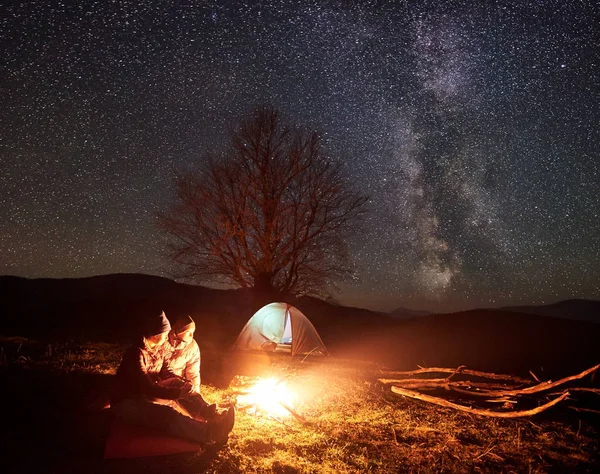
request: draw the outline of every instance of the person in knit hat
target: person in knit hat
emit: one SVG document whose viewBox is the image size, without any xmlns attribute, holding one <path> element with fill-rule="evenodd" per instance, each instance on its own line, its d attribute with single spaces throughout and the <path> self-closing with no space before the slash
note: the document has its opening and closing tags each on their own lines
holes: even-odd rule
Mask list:
<svg viewBox="0 0 600 474">
<path fill-rule="evenodd" d="M 144 338 L 153 338 L 160 343 L 164 343 L 165 338 L 164 336 L 168 334 L 171 329 L 171 325 L 163 310 L 161 314 L 151 317 L 147 321 L 145 325 L 144 332 Z"/>
<path fill-rule="evenodd" d="M 200 388 L 201 378 L 200 373 L 201 355 L 199 347 L 194 338 L 196 326 L 190 315 L 177 320 L 169 333 L 168 342 L 172 349 L 170 356 L 166 359 L 165 369 L 168 374 L 174 375 L 192 386 L 190 393 L 178 400 L 178 404 L 188 412 L 191 416 L 209 419 L 216 415 L 216 405 L 207 403 L 200 394 Z"/>
<path fill-rule="evenodd" d="M 176 321 L 169 333 L 168 337 L 168 341 L 173 351 L 167 362 L 167 368 L 171 372 L 191 383 L 194 391 L 200 393 L 200 371 L 201 355 L 198 344 L 194 339 L 194 335 L 196 327 L 194 322 L 190 316 L 185 317 Z"/>
<path fill-rule="evenodd" d="M 225 442 L 235 423 L 235 412 L 233 407 L 207 421 L 200 421 L 179 412 L 170 406 L 160 403 L 161 400 L 177 402 L 190 394 L 194 390 L 190 382 L 182 381 L 178 384 L 162 384 L 162 374 L 166 359 L 171 353 L 170 345 L 166 342 L 171 326 L 163 311 L 160 315 L 149 318 L 143 328 L 142 334 L 138 342 L 126 350 L 116 374 L 114 387 L 110 402 L 111 409 L 117 418 L 129 423 L 157 429 L 173 436 L 201 443 Z"/>
<path fill-rule="evenodd" d="M 163 311 L 159 314 L 148 318 L 143 327 L 142 336 L 135 344 L 126 351 L 117 372 L 115 388 L 111 398 L 111 405 L 124 399 L 137 397 L 173 399 L 178 398 L 181 393 L 170 388 L 163 387 L 157 384 L 160 378 L 159 374 L 162 369 L 168 347 L 165 343 L 167 339 L 171 326 Z"/>
</svg>

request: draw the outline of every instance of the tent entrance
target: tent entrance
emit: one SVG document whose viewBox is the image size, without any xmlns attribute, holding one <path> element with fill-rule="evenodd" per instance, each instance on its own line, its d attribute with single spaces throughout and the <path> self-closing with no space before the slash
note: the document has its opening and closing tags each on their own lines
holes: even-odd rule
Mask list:
<svg viewBox="0 0 600 474">
<path fill-rule="evenodd" d="M 283 335 L 276 348 L 275 351 L 291 352 L 292 338 L 292 327 L 289 308 L 286 312 L 285 323 Z"/>
</svg>

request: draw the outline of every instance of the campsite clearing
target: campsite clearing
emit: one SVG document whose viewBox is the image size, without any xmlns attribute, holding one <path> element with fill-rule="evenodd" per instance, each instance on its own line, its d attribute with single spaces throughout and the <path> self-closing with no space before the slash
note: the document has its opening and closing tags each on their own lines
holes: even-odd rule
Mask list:
<svg viewBox="0 0 600 474">
<path fill-rule="evenodd" d="M 578 412 L 559 405 L 536 417 L 516 420 L 486 419 L 397 396 L 377 381 L 380 367 L 368 363 L 332 358 L 293 359 L 279 354 L 269 354 L 260 368 L 268 375 L 283 377 L 298 397 L 294 408 L 306 422 L 290 417 L 283 420 L 256 416 L 240 411 L 228 444 L 219 450 L 215 447 L 197 453 L 148 458 L 103 460 L 102 453 L 109 422 L 108 410 L 98 410 L 97 398 L 109 385 L 124 349 L 122 345 L 62 342 L 41 343 L 21 338 L 1 338 L 3 356 L 0 377 L 3 407 L 18 416 L 1 434 L 4 464 L 12 467 L 6 472 L 137 472 L 147 474 L 172 471 L 185 473 L 214 472 L 336 473 L 345 472 L 549 472 L 590 472 L 600 470 L 600 417 L 594 413 Z M 235 388 L 220 376 L 217 361 L 228 354 L 203 354 L 204 363 L 214 365 L 203 370 L 203 394 L 211 402 L 224 402 L 233 399 Z"/>
</svg>

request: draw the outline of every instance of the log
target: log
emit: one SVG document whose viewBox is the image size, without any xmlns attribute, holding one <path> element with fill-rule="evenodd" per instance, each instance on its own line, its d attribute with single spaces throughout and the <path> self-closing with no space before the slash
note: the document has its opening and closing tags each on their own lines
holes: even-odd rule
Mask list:
<svg viewBox="0 0 600 474">
<path fill-rule="evenodd" d="M 568 408 L 569 408 L 578 412 L 585 412 L 589 413 L 600 414 L 600 411 L 592 409 L 586 408 L 569 406 Z"/>
<path fill-rule="evenodd" d="M 594 372 L 600 368 L 600 363 L 578 374 L 566 377 L 554 382 L 548 381 L 532 386 L 521 389 L 511 390 L 484 391 L 474 392 L 468 392 L 478 396 L 484 396 L 488 397 L 501 396 L 512 396 L 533 394 L 546 391 L 571 381 L 580 379 Z"/>
<path fill-rule="evenodd" d="M 600 395 L 600 389 L 591 388 L 583 387 L 572 387 L 568 389 L 571 391 L 576 391 L 593 393 L 599 395 Z"/>
<path fill-rule="evenodd" d="M 485 402 L 492 403 L 514 404 L 518 403 L 517 400 L 514 400 L 506 398 L 497 398 L 493 399 L 485 400 Z"/>
<path fill-rule="evenodd" d="M 393 383 L 398 384 L 416 385 L 421 384 L 448 384 L 449 382 L 447 378 L 441 378 L 421 379 L 417 378 L 401 379 L 393 379 L 381 378 L 377 380 L 382 383 L 387 384 Z"/>
<path fill-rule="evenodd" d="M 435 397 L 399 387 L 393 386 L 390 388 L 394 393 L 423 401 L 469 413 L 483 416 L 503 418 L 515 418 L 532 416 L 541 412 L 557 404 L 568 396 L 570 392 L 566 391 L 563 394 L 547 403 L 539 406 L 533 409 L 508 412 L 500 412 L 487 409 L 482 409 L 474 408 L 454 403 L 439 397 Z"/>
<path fill-rule="evenodd" d="M 531 384 L 532 380 L 511 375 L 490 373 L 477 371 L 464 368 L 466 366 L 461 366 L 455 369 L 453 368 L 439 368 L 435 367 L 427 368 L 420 367 L 419 369 L 411 371 L 386 371 L 381 373 L 388 375 L 407 375 L 409 376 L 426 373 L 447 373 L 451 374 L 450 376 L 457 374 L 462 374 L 469 375 L 496 380 L 509 380 L 521 384 Z"/>
<path fill-rule="evenodd" d="M 450 384 L 447 379 L 443 379 L 442 378 L 443 382 L 431 382 L 427 380 L 415 380 L 414 383 L 402 383 L 403 387 L 414 389 L 441 389 L 450 390 Z M 399 381 L 394 379 L 378 379 L 381 383 L 388 384 L 392 384 L 396 385 L 399 384 Z"/>
<path fill-rule="evenodd" d="M 465 389 L 455 385 L 451 385 L 449 388 L 453 391 L 465 395 L 479 397 L 497 397 L 504 398 L 510 395 L 511 390 L 499 390 L 495 391 L 476 388 L 479 390 L 473 390 Z"/>
<path fill-rule="evenodd" d="M 506 390 L 515 389 L 517 388 L 513 385 L 508 386 L 504 384 L 482 383 L 467 381 L 450 381 L 446 378 L 440 379 L 383 379 L 378 379 L 378 381 L 384 384 L 392 384 L 405 386 L 409 386 L 412 388 L 418 388 L 422 387 L 433 388 L 437 387 L 447 389 L 455 389 L 456 387 L 477 388 L 488 390 L 499 389 Z M 467 392 L 469 390 L 461 390 Z M 478 392 L 472 392 L 476 394 Z"/>
</svg>

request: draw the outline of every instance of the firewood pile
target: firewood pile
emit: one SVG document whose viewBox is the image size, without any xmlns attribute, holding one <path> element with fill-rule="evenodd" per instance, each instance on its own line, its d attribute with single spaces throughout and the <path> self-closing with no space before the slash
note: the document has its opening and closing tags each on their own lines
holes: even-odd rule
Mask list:
<svg viewBox="0 0 600 474">
<path fill-rule="evenodd" d="M 390 371 L 381 373 L 387 377 L 378 379 L 383 385 L 390 385 L 393 393 L 403 396 L 420 400 L 437 405 L 483 416 L 505 418 L 527 417 L 544 411 L 569 398 L 574 392 L 584 392 L 600 395 L 600 389 L 580 386 L 571 386 L 573 381 L 580 381 L 600 368 L 600 363 L 578 374 L 566 377 L 556 381 L 541 381 L 531 372 L 533 379 L 526 379 L 510 375 L 482 372 L 466 369 L 465 365 L 457 368 L 421 368 L 413 371 Z M 423 392 L 429 390 L 442 390 L 448 393 L 444 396 L 434 396 Z M 518 403 L 527 400 L 533 407 L 525 409 L 517 409 Z M 592 412 L 600 414 L 600 411 L 573 406 L 568 406 L 576 410 Z M 498 408 L 481 408 L 481 404 L 492 404 Z M 459 401 L 451 401 L 447 398 L 459 399 Z"/>
</svg>

